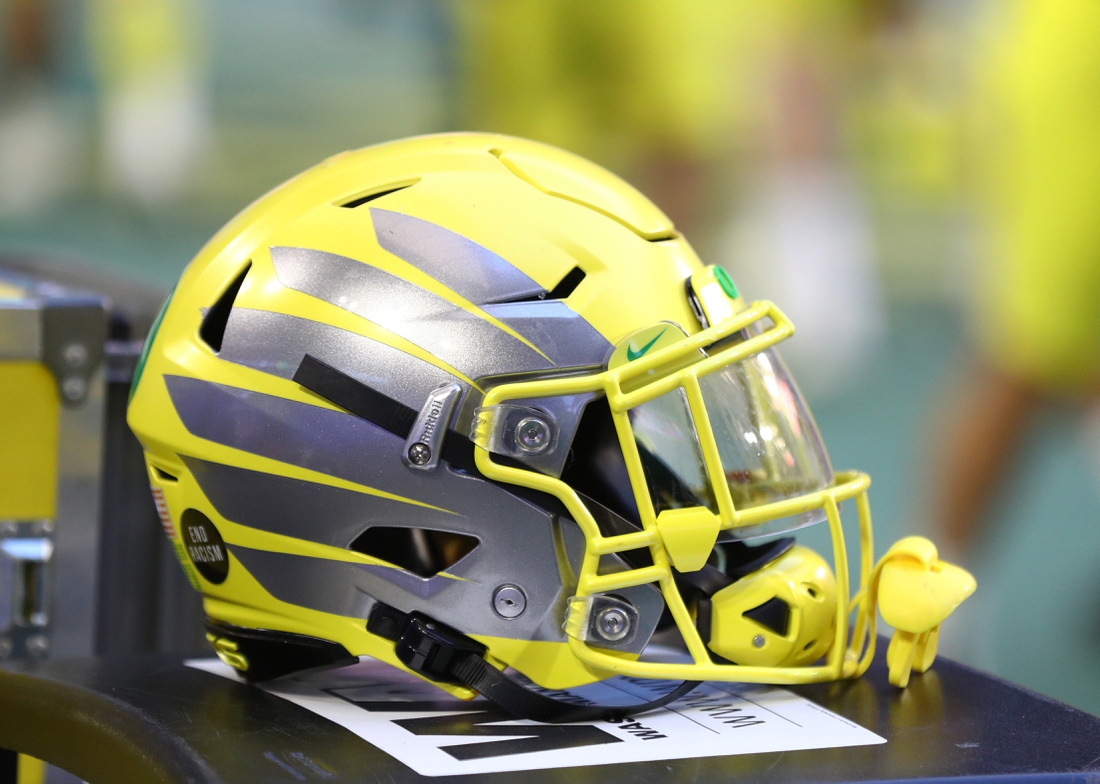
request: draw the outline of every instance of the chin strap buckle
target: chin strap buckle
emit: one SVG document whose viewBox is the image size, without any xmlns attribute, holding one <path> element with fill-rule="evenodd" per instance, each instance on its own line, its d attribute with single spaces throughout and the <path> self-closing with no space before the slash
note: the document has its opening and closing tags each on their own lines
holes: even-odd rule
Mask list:
<svg viewBox="0 0 1100 784">
<path fill-rule="evenodd" d="M 566 703 L 546 696 L 510 678 L 484 658 L 486 647 L 448 626 L 416 612 L 408 614 L 378 602 L 371 612 L 367 622 L 368 632 L 394 641 L 396 657 L 412 671 L 426 678 L 437 682 L 461 684 L 479 693 L 495 705 L 519 718 L 548 723 L 612 720 L 652 710 L 674 701 L 690 692 L 698 683 L 686 682 L 656 700 L 636 705 L 612 707 Z"/>
<path fill-rule="evenodd" d="M 395 653 L 398 659 L 411 670 L 433 680 L 452 683 L 460 682 L 453 673 L 453 667 L 463 659 L 471 655 L 481 658 L 487 650 L 485 646 L 438 622 L 414 612 L 409 618 L 409 623 L 395 646 Z"/>
<path fill-rule="evenodd" d="M 434 681 L 450 683 L 461 683 L 452 670 L 458 663 L 469 656 L 483 657 L 486 647 L 457 631 L 420 613 L 406 614 L 380 603 L 375 606 L 368 621 L 368 631 L 394 641 L 396 657 L 412 671 Z"/>
</svg>

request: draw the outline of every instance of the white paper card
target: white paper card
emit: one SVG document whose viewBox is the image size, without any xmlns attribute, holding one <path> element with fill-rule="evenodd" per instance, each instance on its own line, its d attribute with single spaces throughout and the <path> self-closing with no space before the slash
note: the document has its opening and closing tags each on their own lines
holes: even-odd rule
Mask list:
<svg viewBox="0 0 1100 784">
<path fill-rule="evenodd" d="M 512 719 L 481 698 L 465 703 L 416 678 L 375 660 L 364 659 L 357 666 L 283 681 L 263 687 L 268 692 L 302 706 L 350 730 L 420 774 L 432 776 L 499 772 L 879 744 L 885 739 L 801 697 L 776 687 L 708 682 L 667 707 L 616 723 L 599 721 L 554 726 Z M 652 700 L 667 692 L 671 684 L 622 678 L 552 694 L 559 698 L 577 697 L 606 705 L 627 705 Z M 236 680 L 235 672 L 215 658 L 187 661 L 186 665 Z"/>
</svg>

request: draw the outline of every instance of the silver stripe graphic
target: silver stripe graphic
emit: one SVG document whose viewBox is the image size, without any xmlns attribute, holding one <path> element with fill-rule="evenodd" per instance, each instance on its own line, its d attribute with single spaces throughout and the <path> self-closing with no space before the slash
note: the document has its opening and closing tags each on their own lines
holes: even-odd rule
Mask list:
<svg viewBox="0 0 1100 784">
<path fill-rule="evenodd" d="M 422 578 L 402 570 L 275 553 L 232 545 L 232 553 L 274 596 L 294 604 L 353 617 L 365 617 L 374 598 L 407 612 L 419 609 L 464 631 L 525 639 L 560 640 L 566 599 L 576 591 L 572 576 L 559 573 L 559 563 L 569 562 L 575 575 L 584 549 L 584 537 L 572 520 L 560 520 L 491 483 L 443 468 L 431 473 L 410 471 L 400 463 L 401 439 L 354 416 L 272 396 L 180 376 L 163 377 L 182 422 L 192 434 L 225 445 L 412 498 L 457 512 L 448 514 L 306 482 L 187 459 L 198 482 L 222 515 L 241 524 L 298 538 L 342 546 L 372 524 L 435 528 L 476 536 L 481 544 L 448 571 L 457 577 Z M 504 621 L 491 610 L 492 591 L 505 582 L 521 586 L 528 598 L 528 609 L 519 619 Z M 641 610 L 650 631 L 660 615 L 660 597 L 652 588 L 640 587 L 619 592 Z"/>
<path fill-rule="evenodd" d="M 246 390 L 182 376 L 163 376 L 176 411 L 187 430 L 194 435 L 230 447 L 447 509 L 461 514 L 484 517 L 490 508 L 506 519 L 521 519 L 532 514 L 534 508 L 501 488 L 476 477 L 458 474 L 449 469 L 430 472 L 411 471 L 402 464 L 403 439 L 353 415 Z"/>
<path fill-rule="evenodd" d="M 279 554 L 230 544 L 229 551 L 260 584 L 278 600 L 307 608 L 348 617 L 367 618 L 375 602 L 375 591 L 369 586 L 362 586 L 361 571 L 356 564 L 293 555 Z"/>
<path fill-rule="evenodd" d="M 362 571 L 374 575 L 420 599 L 428 599 L 455 582 L 452 578 L 438 575 L 427 578 L 422 578 L 415 574 L 399 569 L 378 565 L 365 564 L 356 567 Z M 466 558 L 474 557 L 472 554 Z"/>
<path fill-rule="evenodd" d="M 348 547 L 366 528 L 377 525 L 404 526 L 414 517 L 417 527 L 466 533 L 473 526 L 463 517 L 382 497 L 293 478 L 259 472 L 184 456 L 184 461 L 207 498 L 225 519 L 251 528 L 341 548 Z"/>
<path fill-rule="evenodd" d="M 456 566 L 472 563 L 466 571 L 479 577 L 456 580 L 439 574 L 425 579 L 399 569 L 259 550 L 230 544 L 230 552 L 263 587 L 279 600 L 307 608 L 348 617 L 366 618 L 376 600 L 406 612 L 420 611 L 467 634 L 478 634 L 509 638 L 564 642 L 563 626 L 567 598 L 577 590 L 572 582 L 562 582 L 547 523 L 542 536 L 532 539 L 524 550 L 493 559 L 479 547 Z M 636 641 L 623 649 L 640 652 L 648 642 L 661 615 L 664 603 L 660 593 L 648 584 L 615 592 L 639 609 L 641 617 Z M 493 591 L 505 582 L 521 586 L 528 600 L 525 612 L 515 619 L 501 619 L 491 608 Z M 583 538 L 574 525 L 569 536 L 574 540 L 568 549 L 574 553 L 583 547 Z"/>
<path fill-rule="evenodd" d="M 513 329 L 535 345 L 560 367 L 602 366 L 614 351 L 612 345 L 589 323 L 560 300 L 543 300 L 539 301 L 486 305 L 484 310 Z"/>
<path fill-rule="evenodd" d="M 372 388 L 418 410 L 432 391 L 443 385 L 459 383 L 465 392 L 468 387 L 453 375 L 427 362 L 384 343 L 322 323 L 278 313 L 234 307 L 230 314 L 219 354 L 220 358 L 286 379 L 292 378 L 303 357 L 307 353 L 361 381 Z"/>
<path fill-rule="evenodd" d="M 465 237 L 425 220 L 378 208 L 371 208 L 370 212 L 380 246 L 426 273 L 466 299 L 477 305 L 543 295 L 545 290 L 524 273 L 501 257 Z"/>
<path fill-rule="evenodd" d="M 300 248 L 272 247 L 271 253 L 278 277 L 285 286 L 321 299 L 371 321 L 425 349 L 472 379 L 508 372 L 523 372 L 553 367 L 549 361 L 531 348 L 484 319 L 394 275 L 356 260 L 324 252 Z"/>
<path fill-rule="evenodd" d="M 564 587 L 559 574 L 549 520 L 543 520 L 539 531 L 529 530 L 522 549 L 510 544 L 505 536 L 482 537 L 482 544 L 448 572 L 464 579 L 438 575 L 426 579 L 400 569 L 264 551 L 233 545 L 231 551 L 260 583 L 278 599 L 312 609 L 354 617 L 365 617 L 373 598 L 408 613 L 417 609 L 464 632 L 525 639 L 563 640 L 564 601 L 576 588 Z M 493 591 L 505 582 L 521 585 L 528 598 L 527 610 L 518 619 L 504 620 L 491 609 Z"/>
</svg>

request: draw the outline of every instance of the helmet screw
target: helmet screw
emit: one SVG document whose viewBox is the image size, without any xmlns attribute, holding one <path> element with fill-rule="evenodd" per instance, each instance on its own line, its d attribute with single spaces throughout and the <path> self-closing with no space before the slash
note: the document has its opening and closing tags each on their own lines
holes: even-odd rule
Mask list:
<svg viewBox="0 0 1100 784">
<path fill-rule="evenodd" d="M 431 457 L 431 451 L 429 447 L 422 443 L 418 442 L 410 446 L 408 452 L 408 458 L 411 463 L 419 466 L 427 464 Z"/>
<path fill-rule="evenodd" d="M 34 635 L 26 638 L 25 646 L 28 653 L 33 657 L 43 657 L 49 652 L 49 639 L 43 635 Z"/>
<path fill-rule="evenodd" d="M 606 607 L 598 613 L 596 620 L 596 629 L 600 636 L 607 641 L 614 642 L 624 639 L 630 631 L 630 618 L 623 610 L 617 607 Z"/>
<path fill-rule="evenodd" d="M 61 384 L 62 391 L 65 398 L 71 401 L 78 401 L 83 398 L 87 389 L 87 385 L 84 379 L 79 376 L 68 376 Z"/>
<path fill-rule="evenodd" d="M 550 436 L 549 426 L 540 418 L 532 416 L 523 419 L 516 425 L 516 440 L 518 445 L 523 451 L 534 454 L 544 451 L 549 446 Z"/>
<path fill-rule="evenodd" d="M 514 619 L 522 615 L 526 608 L 527 597 L 518 586 L 507 584 L 500 587 L 494 592 L 492 606 L 495 612 L 501 617 L 507 619 Z"/>
<path fill-rule="evenodd" d="M 765 644 L 765 638 L 761 635 L 757 635 L 753 638 L 752 643 L 755 648 L 762 648 Z"/>
<path fill-rule="evenodd" d="M 69 366 L 76 368 L 83 366 L 88 357 L 88 351 L 84 344 L 77 342 L 66 344 L 62 351 L 62 357 Z"/>
</svg>

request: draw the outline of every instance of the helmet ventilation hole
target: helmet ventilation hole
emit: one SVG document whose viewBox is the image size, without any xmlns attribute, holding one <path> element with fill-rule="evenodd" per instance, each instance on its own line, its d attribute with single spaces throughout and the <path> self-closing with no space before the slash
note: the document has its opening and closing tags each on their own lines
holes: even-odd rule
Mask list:
<svg viewBox="0 0 1100 784">
<path fill-rule="evenodd" d="M 372 526 L 362 533 L 349 545 L 349 549 L 387 562 L 421 577 L 428 578 L 446 570 L 471 553 L 480 543 L 476 537 L 458 533 L 418 528 L 386 526 Z"/>
<path fill-rule="evenodd" d="M 763 627 L 783 636 L 787 634 L 790 622 L 790 606 L 782 599 L 778 597 L 773 597 L 759 606 L 745 611 L 742 615 Z"/>
<path fill-rule="evenodd" d="M 537 294 L 498 301 L 496 304 L 531 302 L 537 302 L 549 300 L 563 300 L 568 298 L 585 279 L 586 273 L 578 266 L 574 266 L 550 291 Z"/>
<path fill-rule="evenodd" d="M 248 263 L 229 284 L 218 299 L 207 309 L 199 330 L 199 337 L 204 342 L 215 352 L 220 352 L 227 323 L 237 295 L 251 267 L 251 262 Z"/>
<path fill-rule="evenodd" d="M 164 482 L 177 482 L 178 480 L 176 476 L 166 471 L 155 465 L 150 464 L 155 478 L 159 481 Z"/>
<path fill-rule="evenodd" d="M 358 196 L 338 206 L 349 209 L 353 209 L 367 203 L 385 196 L 405 189 L 419 182 L 419 178 L 410 182 L 387 186 L 383 189 L 366 195 Z"/>
<path fill-rule="evenodd" d="M 586 277 L 586 273 L 577 265 L 570 272 L 566 274 L 550 292 L 546 295 L 546 299 L 565 299 L 569 297 Z"/>
</svg>

